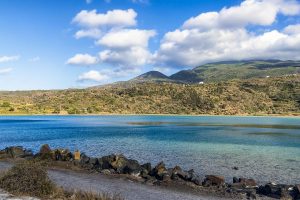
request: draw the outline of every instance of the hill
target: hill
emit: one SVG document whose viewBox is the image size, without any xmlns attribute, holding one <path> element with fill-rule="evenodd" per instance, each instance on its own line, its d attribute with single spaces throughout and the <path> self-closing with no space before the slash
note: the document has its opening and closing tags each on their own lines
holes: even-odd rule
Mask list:
<svg viewBox="0 0 300 200">
<path fill-rule="evenodd" d="M 1 92 L 0 93 L 0 114 L 107 114 L 111 113 L 118 114 L 180 114 L 247 115 L 264 115 L 268 114 L 283 115 L 300 115 L 300 75 L 290 75 L 287 76 L 241 80 L 233 80 L 215 83 L 199 84 L 183 84 L 164 82 L 160 83 L 152 82 L 142 82 L 120 85 L 111 85 L 106 87 L 72 90 L 46 91 Z"/>
<path fill-rule="evenodd" d="M 152 82 L 150 81 L 157 82 L 166 82 L 173 81 L 169 79 L 169 77 L 158 71 L 150 71 L 148 72 L 143 74 L 135 78 L 130 80 L 132 82 Z"/>
<path fill-rule="evenodd" d="M 195 68 L 191 70 L 184 70 L 170 76 L 170 79 L 183 82 L 190 83 L 196 83 L 201 81 L 206 82 L 216 82 L 225 81 L 233 79 L 243 79 L 270 77 L 275 77 L 294 74 L 300 73 L 300 61 L 291 61 L 269 60 L 251 60 L 249 61 L 229 61 L 213 63 L 203 65 Z"/>
</svg>

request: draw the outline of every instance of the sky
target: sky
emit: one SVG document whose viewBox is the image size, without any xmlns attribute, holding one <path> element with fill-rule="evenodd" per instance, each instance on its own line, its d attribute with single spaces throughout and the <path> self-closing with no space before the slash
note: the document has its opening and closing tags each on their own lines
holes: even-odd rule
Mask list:
<svg viewBox="0 0 300 200">
<path fill-rule="evenodd" d="M 110 83 L 130 79 L 142 73 L 152 70 L 157 70 L 168 75 L 184 69 L 190 69 L 209 62 L 232 60 L 265 59 L 300 60 L 300 0 L 211 0 L 207 1 L 201 0 L 0 0 L 0 90 L 26 90 L 80 88 Z"/>
</svg>

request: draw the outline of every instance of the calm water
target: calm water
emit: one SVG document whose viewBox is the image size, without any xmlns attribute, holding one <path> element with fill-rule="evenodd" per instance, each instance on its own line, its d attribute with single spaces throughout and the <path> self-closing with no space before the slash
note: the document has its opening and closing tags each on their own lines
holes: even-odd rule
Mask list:
<svg viewBox="0 0 300 200">
<path fill-rule="evenodd" d="M 79 149 L 91 156 L 101 156 L 113 153 L 121 153 L 140 162 L 150 162 L 155 164 L 163 159 L 169 167 L 179 165 L 186 169 L 193 169 L 200 174 L 216 174 L 225 175 L 228 181 L 234 176 L 252 177 L 262 182 L 269 181 L 287 183 L 300 183 L 300 118 L 256 117 L 208 117 L 166 116 L 48 116 L 31 116 L 9 117 L 0 117 L 0 149 L 10 146 L 19 145 L 37 151 L 42 144 L 48 143 L 52 148 L 65 147 L 72 150 Z M 235 166 L 240 168 L 236 171 L 231 168 Z"/>
</svg>

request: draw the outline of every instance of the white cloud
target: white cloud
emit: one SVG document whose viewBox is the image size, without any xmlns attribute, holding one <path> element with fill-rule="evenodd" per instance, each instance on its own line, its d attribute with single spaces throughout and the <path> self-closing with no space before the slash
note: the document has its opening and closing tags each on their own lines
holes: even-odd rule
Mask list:
<svg viewBox="0 0 300 200">
<path fill-rule="evenodd" d="M 291 25 L 287 26 L 284 30 L 285 33 L 290 34 L 300 34 L 300 24 L 294 24 L 296 25 Z"/>
<path fill-rule="evenodd" d="M 91 71 L 84 73 L 78 77 L 78 80 L 81 81 L 94 81 L 99 82 L 104 81 L 110 78 L 105 74 L 100 73 L 99 71 L 91 70 Z"/>
<path fill-rule="evenodd" d="M 96 39 L 101 37 L 102 33 L 101 30 L 100 30 L 96 28 L 92 28 L 94 29 L 80 30 L 75 33 L 75 38 L 78 39 L 86 37 L 88 38 L 92 38 Z"/>
<path fill-rule="evenodd" d="M 18 56 L 0 56 L 0 63 L 7 62 L 15 61 L 19 60 L 20 57 Z"/>
<path fill-rule="evenodd" d="M 151 62 L 152 56 L 148 49 L 149 39 L 155 36 L 155 31 L 151 30 L 127 29 L 120 29 L 122 30 L 112 31 L 103 36 L 103 37 L 96 43 L 103 46 L 107 48 L 99 53 L 100 61 L 114 65 L 121 66 L 126 66 L 130 67 L 135 66 L 142 66 Z"/>
<path fill-rule="evenodd" d="M 103 36 L 97 43 L 97 44 L 105 46 L 111 48 L 124 48 L 137 47 L 141 47 L 145 48 L 148 47 L 148 42 L 151 37 L 155 36 L 155 31 L 151 30 L 128 29 L 127 29 L 120 29 L 122 30 L 112 31 Z"/>
<path fill-rule="evenodd" d="M 69 60 L 68 58 L 67 64 L 74 65 L 92 65 L 97 64 L 98 61 L 97 57 L 92 56 L 88 54 L 76 54 L 76 55 L 72 57 Z"/>
<path fill-rule="evenodd" d="M 2 75 L 10 73 L 13 69 L 11 68 L 3 68 L 5 69 L 0 69 L 0 75 Z"/>
<path fill-rule="evenodd" d="M 40 57 L 38 56 L 31 58 L 27 61 L 32 62 L 38 62 L 40 59 Z"/>
<path fill-rule="evenodd" d="M 87 5 L 88 4 L 92 3 L 92 0 L 86 0 Z"/>
<path fill-rule="evenodd" d="M 111 26 L 126 27 L 135 26 L 136 24 L 136 18 L 137 14 L 133 9 L 129 9 L 127 10 L 113 10 L 103 14 L 101 13 L 97 13 L 97 11 L 96 10 L 86 11 L 88 10 L 83 10 L 79 13 L 77 14 L 73 20 L 73 22 L 85 27 L 92 27 Z"/>
<path fill-rule="evenodd" d="M 203 13 L 197 16 L 191 18 L 184 23 L 183 28 L 189 29 L 190 28 L 195 28 L 203 30 L 214 28 L 223 28 L 221 29 L 230 28 L 240 28 L 250 24 L 255 25 L 260 25 L 264 26 L 266 25 L 270 25 L 275 22 L 276 16 L 280 13 L 286 15 L 297 15 L 300 11 L 300 7 L 296 0 L 244 0 L 239 6 L 235 6 L 228 8 L 224 8 L 219 12 L 213 12 Z"/>
<path fill-rule="evenodd" d="M 247 30 L 247 25 L 266 26 L 270 25 L 274 23 L 278 14 L 291 15 L 299 14 L 300 10 L 300 5 L 295 1 L 271 0 L 245 0 L 241 5 L 223 9 L 219 12 L 213 12 L 203 13 L 186 21 L 180 29 L 166 33 L 161 42 L 159 50 L 155 54 L 156 64 L 179 67 L 194 67 L 207 62 L 227 60 L 252 59 L 264 59 L 268 58 L 285 59 L 300 59 L 300 34 L 298 25 L 292 25 L 285 28 L 283 32 L 276 30 L 272 30 L 259 34 Z"/>
</svg>

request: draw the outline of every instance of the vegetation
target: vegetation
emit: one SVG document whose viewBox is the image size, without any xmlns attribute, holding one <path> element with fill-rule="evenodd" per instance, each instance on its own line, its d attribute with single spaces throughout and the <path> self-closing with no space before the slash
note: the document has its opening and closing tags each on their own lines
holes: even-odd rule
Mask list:
<svg viewBox="0 0 300 200">
<path fill-rule="evenodd" d="M 229 61 L 206 64 L 195 68 L 191 70 L 184 70 L 177 73 L 169 77 L 171 80 L 176 81 L 187 83 L 209 82 L 217 82 L 226 81 L 234 79 L 240 79 L 242 80 L 252 78 L 256 78 L 275 77 L 287 75 L 298 74 L 300 73 L 300 61 L 291 61 L 269 60 L 252 60 L 248 61 Z"/>
<path fill-rule="evenodd" d="M 110 195 L 105 193 L 97 194 L 91 192 L 77 191 L 65 191 L 53 184 L 47 175 L 46 168 L 40 163 L 32 161 L 25 161 L 18 164 L 13 167 L 0 178 L 0 188 L 1 188 L 15 195 L 22 195 L 42 198 L 43 199 L 51 199 L 74 200 L 123 200 L 123 198 L 118 195 Z"/>
<path fill-rule="evenodd" d="M 117 84 L 107 86 L 92 88 L 75 90 L 75 89 L 51 91 L 33 91 L 11 92 L 0 92 L 0 114 L 107 114 L 111 113 L 118 114 L 213 114 L 236 115 L 257 115 L 272 114 L 299 115 L 300 111 L 300 75 L 290 75 L 288 76 L 240 80 L 232 80 L 224 82 L 197 84 L 183 84 L 162 82 L 158 83 L 154 82 L 145 82 Z"/>
</svg>

